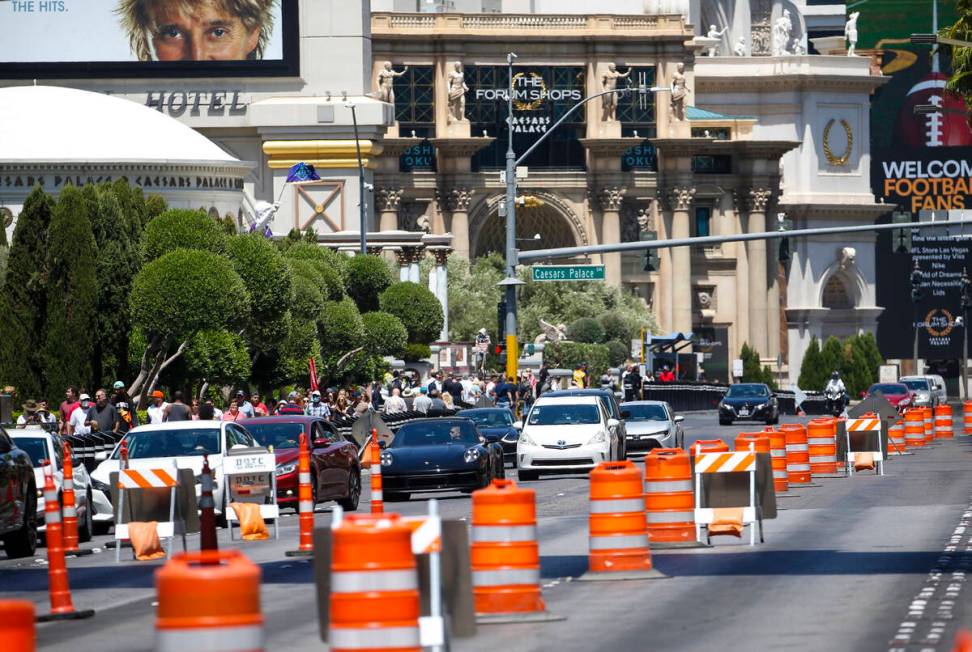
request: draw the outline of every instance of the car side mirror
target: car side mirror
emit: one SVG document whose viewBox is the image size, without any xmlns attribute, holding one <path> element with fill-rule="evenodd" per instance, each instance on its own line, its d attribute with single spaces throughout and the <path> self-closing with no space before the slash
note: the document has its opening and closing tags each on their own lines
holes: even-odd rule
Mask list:
<svg viewBox="0 0 972 652">
<path fill-rule="evenodd" d="M 616 419 L 610 418 L 607 421 L 607 426 L 610 428 L 616 428 L 620 425 L 620 421 Z"/>
<path fill-rule="evenodd" d="M 513 428 L 519 431 L 523 430 L 523 425 L 524 425 L 522 421 L 517 421 L 513 423 Z"/>
<path fill-rule="evenodd" d="M 623 410 L 619 413 L 622 419 L 626 419 L 630 418 L 631 414 L 629 410 Z"/>
<path fill-rule="evenodd" d="M 683 422 L 685 417 L 682 415 L 678 415 L 674 416 L 673 420 L 675 423 L 679 423 Z"/>
<path fill-rule="evenodd" d="M 107 451 L 103 451 L 95 453 L 95 457 L 94 457 L 96 461 L 103 461 L 107 460 L 109 456 L 109 452 Z"/>
<path fill-rule="evenodd" d="M 313 440 L 313 447 L 325 447 L 330 443 L 328 439 L 324 438 L 317 438 Z"/>
</svg>

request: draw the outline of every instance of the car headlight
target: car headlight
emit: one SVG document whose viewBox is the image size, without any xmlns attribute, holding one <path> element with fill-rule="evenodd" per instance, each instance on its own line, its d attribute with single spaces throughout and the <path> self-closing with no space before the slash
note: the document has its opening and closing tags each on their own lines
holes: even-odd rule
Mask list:
<svg viewBox="0 0 972 652">
<path fill-rule="evenodd" d="M 276 466 L 275 475 L 280 476 L 288 474 L 294 472 L 298 466 L 298 462 L 295 461 L 293 462 L 281 464 Z"/>
<path fill-rule="evenodd" d="M 587 445 L 604 443 L 608 440 L 604 431 L 600 431 L 594 435 L 587 443 Z"/>
<path fill-rule="evenodd" d="M 479 460 L 480 456 L 480 451 L 476 448 L 469 448 L 464 453 L 464 461 L 467 463 L 474 463 Z"/>
<path fill-rule="evenodd" d="M 393 457 L 390 451 L 385 450 L 381 452 L 380 461 L 382 466 L 391 466 L 393 463 Z"/>
<path fill-rule="evenodd" d="M 106 495 L 110 495 L 111 491 L 109 486 L 104 483 L 92 478 L 91 480 L 91 484 L 93 488 L 106 494 Z"/>
<path fill-rule="evenodd" d="M 525 432 L 521 432 L 519 436 L 518 443 L 528 446 L 537 446 L 536 442 Z"/>
<path fill-rule="evenodd" d="M 901 399 L 898 404 L 900 406 L 905 406 L 910 404 L 910 398 L 905 398 Z"/>
</svg>

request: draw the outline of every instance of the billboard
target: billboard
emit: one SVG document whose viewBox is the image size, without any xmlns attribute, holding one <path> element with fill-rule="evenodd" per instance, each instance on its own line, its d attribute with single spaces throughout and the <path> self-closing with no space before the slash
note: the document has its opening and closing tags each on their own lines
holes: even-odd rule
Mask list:
<svg viewBox="0 0 972 652">
<path fill-rule="evenodd" d="M 0 25 L 4 25 L 4 36 L 0 41 L 0 78 L 132 77 L 289 76 L 299 73 L 299 41 L 297 0 L 0 0 Z"/>
</svg>

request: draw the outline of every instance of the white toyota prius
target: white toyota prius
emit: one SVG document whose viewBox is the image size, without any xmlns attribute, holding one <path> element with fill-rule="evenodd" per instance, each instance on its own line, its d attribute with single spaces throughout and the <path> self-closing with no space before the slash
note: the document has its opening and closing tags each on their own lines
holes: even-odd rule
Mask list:
<svg viewBox="0 0 972 652">
<path fill-rule="evenodd" d="M 541 472 L 549 473 L 587 471 L 604 461 L 616 461 L 620 459 L 622 447 L 617 435 L 619 423 L 608 414 L 600 400 L 594 396 L 566 396 L 562 397 L 540 397 L 534 404 L 525 421 L 515 425 L 522 431 L 518 440 L 516 457 L 519 480 L 535 480 Z"/>
</svg>

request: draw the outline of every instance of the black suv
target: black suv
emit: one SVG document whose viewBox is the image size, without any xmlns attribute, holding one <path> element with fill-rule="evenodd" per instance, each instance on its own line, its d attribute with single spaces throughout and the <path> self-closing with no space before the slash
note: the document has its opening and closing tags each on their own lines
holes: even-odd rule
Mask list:
<svg viewBox="0 0 972 652">
<path fill-rule="evenodd" d="M 16 446 L 5 430 L 0 427 L 0 486 L 5 488 L 0 494 L 0 538 L 3 542 L 7 556 L 11 558 L 32 556 L 35 552 L 37 544 L 37 524 L 36 520 L 37 496 L 33 464 L 28 454 Z"/>
</svg>

